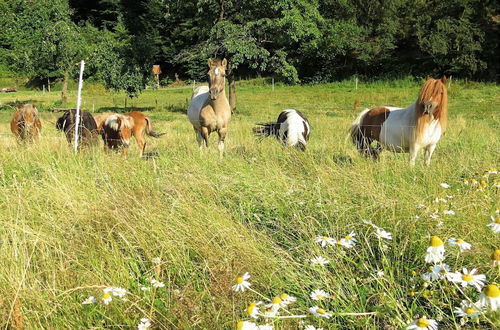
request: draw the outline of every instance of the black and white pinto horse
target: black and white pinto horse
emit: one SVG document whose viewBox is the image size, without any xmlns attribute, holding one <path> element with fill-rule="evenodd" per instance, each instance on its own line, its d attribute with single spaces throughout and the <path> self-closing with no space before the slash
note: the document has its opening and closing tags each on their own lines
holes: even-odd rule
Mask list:
<svg viewBox="0 0 500 330">
<path fill-rule="evenodd" d="M 256 135 L 262 137 L 274 136 L 282 142 L 283 146 L 289 146 L 298 148 L 303 151 L 305 151 L 307 143 L 309 139 L 310 131 L 310 125 L 306 117 L 298 111 L 294 109 L 286 109 L 280 113 L 276 122 L 264 123 L 260 123 L 252 130 Z"/>
<path fill-rule="evenodd" d="M 90 146 L 98 144 L 98 131 L 96 123 L 92 115 L 88 111 L 80 110 L 80 117 L 78 133 L 80 145 L 85 146 Z M 74 135 L 76 120 L 76 109 L 71 109 L 65 111 L 63 115 L 57 120 L 56 125 L 56 129 L 64 132 L 68 143 L 72 143 L 74 139 Z"/>
</svg>

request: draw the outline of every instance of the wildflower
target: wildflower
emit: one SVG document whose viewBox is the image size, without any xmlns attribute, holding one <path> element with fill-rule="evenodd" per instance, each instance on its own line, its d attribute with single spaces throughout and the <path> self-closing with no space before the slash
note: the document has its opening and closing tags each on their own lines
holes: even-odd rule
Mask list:
<svg viewBox="0 0 500 330">
<path fill-rule="evenodd" d="M 285 293 L 283 293 L 278 297 L 283 300 L 282 307 L 285 307 L 290 304 L 296 301 L 297 300 L 296 298 Z"/>
<path fill-rule="evenodd" d="M 469 272 L 465 267 L 462 273 L 458 272 L 450 274 L 450 280 L 454 282 L 458 283 L 462 285 L 462 287 L 470 286 L 474 286 L 479 292 L 481 289 L 484 285 L 483 281 L 486 281 L 486 276 L 482 274 L 474 275 L 477 273 L 477 269 L 473 269 Z"/>
<path fill-rule="evenodd" d="M 391 233 L 386 231 L 379 228 L 377 228 L 375 234 L 379 239 L 385 238 L 384 239 L 392 240 L 392 235 Z"/>
<path fill-rule="evenodd" d="M 379 277 L 382 277 L 386 274 L 382 271 L 377 271 L 376 275 Z"/>
<path fill-rule="evenodd" d="M 140 289 L 143 291 L 149 291 L 152 289 L 149 287 L 142 286 Z"/>
<path fill-rule="evenodd" d="M 488 226 L 492 228 L 492 229 L 495 233 L 499 233 L 500 231 L 500 217 L 497 216 L 496 218 L 492 216 L 490 217 L 493 222 L 487 225 Z"/>
<path fill-rule="evenodd" d="M 480 307 L 473 303 L 471 303 L 465 300 L 462 300 L 461 305 L 460 307 L 456 307 L 454 313 L 455 313 L 460 317 L 474 317 L 478 316 L 482 313 Z"/>
<path fill-rule="evenodd" d="M 311 292 L 310 296 L 312 300 L 316 300 L 316 301 L 330 298 L 330 294 L 322 290 L 318 290 L 318 289 Z"/>
<path fill-rule="evenodd" d="M 341 241 L 337 243 L 347 248 L 352 248 L 355 244 L 358 241 L 353 237 L 357 235 L 353 232 L 351 232 L 351 233 L 340 240 Z"/>
<path fill-rule="evenodd" d="M 327 319 L 331 317 L 333 313 L 325 311 L 324 309 L 317 307 L 319 306 L 314 306 L 309 308 L 309 312 L 315 316 L 320 317 L 327 318 Z"/>
<path fill-rule="evenodd" d="M 428 216 L 432 219 L 437 219 L 441 217 L 436 213 L 434 213 Z"/>
<path fill-rule="evenodd" d="M 489 306 L 492 311 L 496 311 L 500 306 L 500 290 L 496 284 L 491 284 L 486 286 L 477 303 L 480 307 L 485 307 Z"/>
<path fill-rule="evenodd" d="M 264 324 L 266 325 L 261 325 L 257 326 L 257 329 L 260 330 L 273 330 L 274 328 L 273 326 L 269 324 Z"/>
<path fill-rule="evenodd" d="M 375 225 L 372 221 L 368 220 L 362 220 L 363 223 L 371 226 L 376 229 L 379 228 L 379 227 Z"/>
<path fill-rule="evenodd" d="M 469 185 L 469 180 L 465 179 L 463 181 L 464 186 L 465 185 Z"/>
<path fill-rule="evenodd" d="M 444 251 L 445 253 L 444 245 L 443 241 L 438 237 L 436 236 L 432 236 L 430 242 L 425 258 L 426 263 L 438 263 L 444 260 Z"/>
<path fill-rule="evenodd" d="M 416 208 L 419 209 L 425 208 L 425 205 L 423 204 L 418 204 Z"/>
<path fill-rule="evenodd" d="M 158 264 L 161 263 L 161 259 L 160 257 L 156 257 L 151 259 L 152 263 Z"/>
<path fill-rule="evenodd" d="M 493 180 L 493 186 L 496 188 L 500 188 L 500 180 L 495 180 L 497 179 Z"/>
<path fill-rule="evenodd" d="M 443 213 L 445 215 L 454 215 L 456 214 L 455 211 L 451 210 L 444 210 Z"/>
<path fill-rule="evenodd" d="M 305 330 L 323 330 L 323 328 L 317 328 L 312 325 L 306 325 L 304 329 Z"/>
<path fill-rule="evenodd" d="M 123 299 L 127 292 L 126 289 L 120 287 L 116 287 L 112 289 L 112 292 L 113 296 L 116 296 Z"/>
<path fill-rule="evenodd" d="M 336 242 L 335 239 L 332 238 L 327 236 L 317 236 L 315 240 L 316 242 L 321 244 L 321 247 L 325 247 L 327 244 L 334 245 L 335 245 Z"/>
<path fill-rule="evenodd" d="M 500 266 L 500 249 L 496 249 L 493 253 L 491 257 L 491 261 L 492 265 L 496 266 Z"/>
<path fill-rule="evenodd" d="M 232 286 L 232 290 L 236 292 L 240 291 L 243 292 L 251 286 L 251 285 L 247 280 L 250 278 L 250 274 L 247 272 L 241 276 L 236 278 L 236 284 Z"/>
<path fill-rule="evenodd" d="M 108 305 L 112 300 L 112 294 L 113 288 L 109 287 L 104 289 L 103 290 L 103 295 L 102 300 L 105 305 Z"/>
<path fill-rule="evenodd" d="M 446 189 L 450 188 L 450 185 L 446 183 L 441 183 L 440 185 L 441 187 Z"/>
<path fill-rule="evenodd" d="M 264 318 L 274 317 L 276 316 L 278 311 L 277 310 L 273 310 L 273 308 L 266 308 L 264 315 Z"/>
<path fill-rule="evenodd" d="M 488 174 L 497 174 L 499 173 L 496 168 L 492 168 L 488 170 Z"/>
<path fill-rule="evenodd" d="M 460 252 L 462 252 L 466 250 L 470 250 L 471 248 L 471 244 L 468 243 L 461 239 L 450 238 L 447 242 L 451 245 L 455 245 L 459 246 L 460 250 Z"/>
<path fill-rule="evenodd" d="M 82 303 L 84 305 L 93 304 L 97 301 L 96 300 L 94 296 L 89 296 L 89 297 L 85 299 Z"/>
<path fill-rule="evenodd" d="M 151 324 L 150 320 L 147 318 L 142 318 L 141 321 L 142 322 L 138 324 L 138 330 L 145 330 L 150 328 Z"/>
<path fill-rule="evenodd" d="M 158 281 L 154 279 L 153 279 L 150 281 L 153 287 L 156 288 L 161 288 L 165 286 L 163 282 Z"/>
<path fill-rule="evenodd" d="M 237 329 L 240 330 L 254 330 L 258 329 L 256 324 L 252 322 L 248 321 L 239 321 L 237 324 Z"/>
<path fill-rule="evenodd" d="M 416 320 L 412 323 L 406 328 L 407 330 L 414 329 L 421 329 L 436 330 L 438 329 L 436 320 L 431 319 L 427 319 L 426 315 Z"/>
<path fill-rule="evenodd" d="M 441 202 L 443 203 L 447 203 L 447 200 L 443 198 L 437 198 L 432 202 L 437 203 Z"/>
<path fill-rule="evenodd" d="M 480 183 L 475 179 L 471 179 L 471 184 L 473 185 L 477 185 Z"/>
<path fill-rule="evenodd" d="M 327 259 L 321 256 L 318 256 L 311 259 L 310 260 L 313 264 L 318 265 L 324 266 L 325 265 L 330 262 Z"/>
<path fill-rule="evenodd" d="M 258 305 L 259 305 L 263 302 L 254 302 L 250 303 L 246 310 L 247 314 L 251 317 L 256 319 L 257 318 L 258 318 L 259 309 Z"/>
<path fill-rule="evenodd" d="M 279 297 L 276 297 L 272 299 L 271 303 L 266 305 L 266 308 L 273 310 L 275 312 L 277 312 L 281 307 L 285 307 L 286 305 L 287 304 L 283 304 L 283 300 Z"/>
<path fill-rule="evenodd" d="M 430 273 L 429 274 L 431 280 L 436 280 L 444 277 L 448 278 L 449 276 L 450 266 L 449 266 L 445 264 L 439 264 L 433 266 Z"/>
</svg>

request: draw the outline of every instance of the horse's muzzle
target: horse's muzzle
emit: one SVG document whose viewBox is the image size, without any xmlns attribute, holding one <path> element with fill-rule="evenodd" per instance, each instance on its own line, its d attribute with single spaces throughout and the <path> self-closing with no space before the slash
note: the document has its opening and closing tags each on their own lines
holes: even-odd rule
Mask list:
<svg viewBox="0 0 500 330">
<path fill-rule="evenodd" d="M 425 103 L 423 107 L 424 108 L 423 111 L 424 114 L 432 114 L 436 107 L 438 105 L 434 103 Z"/>
<path fill-rule="evenodd" d="M 211 100 L 216 100 L 220 93 L 216 88 L 211 88 L 210 91 L 209 90 Z"/>
</svg>

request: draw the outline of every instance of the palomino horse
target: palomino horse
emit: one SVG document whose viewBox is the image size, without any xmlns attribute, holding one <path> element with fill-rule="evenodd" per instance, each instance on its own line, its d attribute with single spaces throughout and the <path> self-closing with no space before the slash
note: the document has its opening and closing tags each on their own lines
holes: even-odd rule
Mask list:
<svg viewBox="0 0 500 330">
<path fill-rule="evenodd" d="M 283 146 L 290 146 L 298 148 L 303 151 L 305 151 L 307 143 L 309 139 L 310 131 L 310 126 L 308 121 L 302 113 L 294 109 L 286 109 L 280 113 L 276 122 L 256 124 L 259 125 L 252 130 L 256 135 L 261 137 L 274 136 L 281 141 Z"/>
<path fill-rule="evenodd" d="M 197 140 L 201 151 L 203 142 L 208 148 L 208 139 L 211 132 L 217 131 L 219 137 L 218 146 L 220 156 L 222 156 L 224 151 L 224 141 L 226 136 L 231 115 L 231 109 L 225 95 L 225 73 L 227 65 L 227 60 L 209 59 L 208 62 L 209 69 L 208 73 L 209 79 L 209 87 L 202 86 L 196 89 L 193 94 L 187 112 L 190 121 L 197 135 Z"/>
<path fill-rule="evenodd" d="M 425 165 L 429 165 L 432 155 L 441 136 L 446 131 L 448 106 L 447 91 L 445 86 L 446 76 L 438 80 L 430 78 L 424 84 L 415 103 L 403 109 L 399 108 L 381 106 L 370 109 L 364 109 L 349 129 L 351 137 L 358 150 L 366 156 L 371 156 L 376 159 L 382 148 L 397 152 L 410 152 L 409 162 L 412 167 L 415 163 L 415 159 L 420 149 L 424 149 L 425 153 L 424 158 Z M 374 141 L 378 141 L 379 145 L 375 148 L 370 145 Z"/>
<path fill-rule="evenodd" d="M 25 104 L 16 110 L 14 114 L 10 124 L 12 133 L 15 135 L 18 141 L 29 141 L 38 140 L 40 136 L 41 130 L 41 122 L 38 113 L 37 109 L 34 104 Z"/>
</svg>

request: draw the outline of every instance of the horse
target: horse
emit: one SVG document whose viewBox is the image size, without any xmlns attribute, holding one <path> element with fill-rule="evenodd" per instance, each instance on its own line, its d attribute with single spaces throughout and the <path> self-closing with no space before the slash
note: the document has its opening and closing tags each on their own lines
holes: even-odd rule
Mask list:
<svg viewBox="0 0 500 330">
<path fill-rule="evenodd" d="M 42 127 L 37 108 L 34 104 L 24 104 L 24 105 L 16 109 L 13 116 L 10 124 L 12 132 L 19 142 L 24 141 L 35 141 L 39 140 L 41 133 Z"/>
<path fill-rule="evenodd" d="M 78 134 L 79 145 L 84 146 L 92 146 L 98 144 L 98 135 L 97 126 L 95 121 L 91 114 L 87 111 L 81 110 L 80 115 Z M 56 129 L 64 132 L 67 140 L 70 145 L 73 141 L 74 137 L 74 133 L 76 121 L 76 109 L 71 109 L 65 111 L 63 115 L 57 120 L 56 125 Z"/>
<path fill-rule="evenodd" d="M 275 136 L 279 140 L 280 140 L 283 146 L 288 146 L 295 147 L 305 152 L 310 133 L 310 125 L 306 117 L 300 112 L 294 109 L 286 109 L 281 112 L 275 122 L 265 123 L 260 123 L 255 127 L 253 129 L 254 134 L 261 137 Z"/>
<path fill-rule="evenodd" d="M 445 75 L 440 79 L 428 78 L 420 90 L 417 101 L 404 109 L 395 107 L 381 106 L 363 110 L 353 123 L 350 129 L 350 135 L 355 145 L 362 155 L 376 159 L 383 148 L 396 152 L 409 152 L 409 165 L 414 167 L 417 154 L 422 148 L 425 152 L 424 157 L 424 165 L 430 165 L 432 155 L 441 136 L 445 133 L 447 125 L 448 101 Z M 371 146 L 373 141 L 378 141 L 378 147 Z"/>
<path fill-rule="evenodd" d="M 101 133 L 106 147 L 110 149 L 122 149 L 122 155 L 125 156 L 128 154 L 128 148 L 130 145 L 130 139 L 132 135 L 135 137 L 140 151 L 138 155 L 142 158 L 145 149 L 146 143 L 144 138 L 144 134 L 157 138 L 165 134 L 166 133 L 157 133 L 152 130 L 151 123 L 151 119 L 142 113 L 137 111 L 124 114 L 108 114 L 105 119 L 103 124 Z"/>
<path fill-rule="evenodd" d="M 215 131 L 218 133 L 218 146 L 219 154 L 222 158 L 224 151 L 224 143 L 228 128 L 228 124 L 231 118 L 231 109 L 225 94 L 225 74 L 227 66 L 227 59 L 209 59 L 208 62 L 209 69 L 208 73 L 209 83 L 208 87 L 204 86 L 198 87 L 193 93 L 187 112 L 188 117 L 195 131 L 200 151 L 202 150 L 204 144 L 208 148 L 208 139 L 210 134 Z"/>
</svg>

